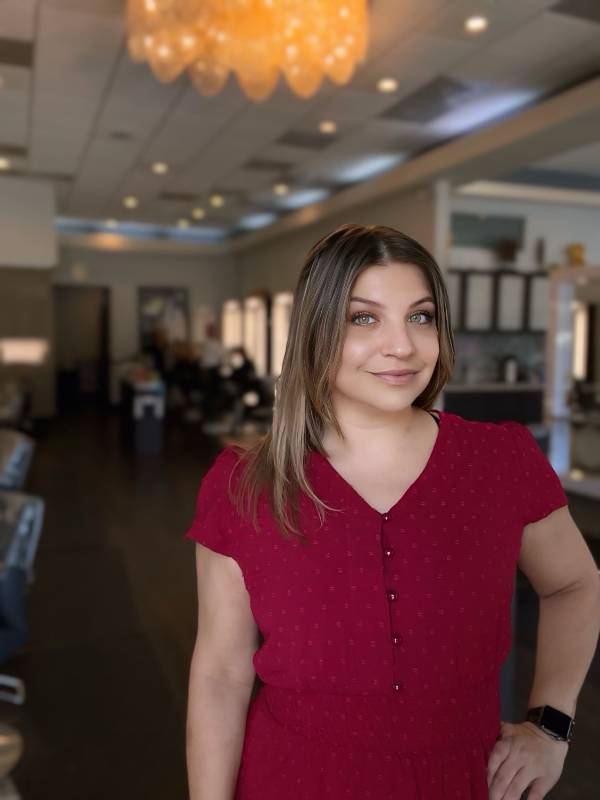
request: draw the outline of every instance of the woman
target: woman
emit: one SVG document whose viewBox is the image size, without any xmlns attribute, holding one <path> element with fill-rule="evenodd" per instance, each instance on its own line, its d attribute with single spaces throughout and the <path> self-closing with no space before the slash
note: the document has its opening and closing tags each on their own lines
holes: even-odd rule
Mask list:
<svg viewBox="0 0 600 800">
<path fill-rule="evenodd" d="M 454 352 L 447 293 L 437 264 L 420 244 L 390 227 L 344 225 L 319 241 L 308 255 L 297 286 L 271 431 L 248 450 L 226 446 L 201 482 L 194 522 L 185 536 L 195 540 L 199 607 L 198 636 L 191 664 L 188 709 L 188 771 L 192 800 L 366 800 L 513 800 L 530 785 L 529 800 L 540 800 L 558 779 L 568 747 L 531 722 L 500 723 L 498 672 L 511 647 L 510 607 L 517 562 L 539 594 L 541 609 L 537 669 L 529 706 L 549 705 L 571 717 L 597 641 L 600 600 L 596 564 L 570 515 L 560 481 L 526 427 L 516 423 L 475 422 L 431 407 L 453 371 Z M 262 682 L 252 697 L 255 674 Z"/>
</svg>

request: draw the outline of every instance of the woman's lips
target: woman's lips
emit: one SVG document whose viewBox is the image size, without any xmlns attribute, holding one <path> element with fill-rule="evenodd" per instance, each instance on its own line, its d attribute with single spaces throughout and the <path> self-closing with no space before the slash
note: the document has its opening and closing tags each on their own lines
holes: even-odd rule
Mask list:
<svg viewBox="0 0 600 800">
<path fill-rule="evenodd" d="M 412 372 L 399 375 L 380 373 L 372 373 L 376 377 L 384 381 L 389 384 L 396 385 L 400 385 L 408 383 L 416 376 L 417 372 Z"/>
</svg>

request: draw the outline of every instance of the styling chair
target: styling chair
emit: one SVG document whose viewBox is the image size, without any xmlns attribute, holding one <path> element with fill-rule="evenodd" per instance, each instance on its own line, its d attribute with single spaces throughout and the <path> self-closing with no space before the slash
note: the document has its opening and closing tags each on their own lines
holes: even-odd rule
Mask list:
<svg viewBox="0 0 600 800">
<path fill-rule="evenodd" d="M 29 469 L 35 448 L 34 439 L 18 431 L 0 427 L 0 489 L 18 490 L 23 488 Z"/>
<path fill-rule="evenodd" d="M 0 665 L 6 662 L 20 646 L 28 640 L 30 635 L 26 609 L 26 596 L 28 587 L 34 580 L 33 566 L 42 528 L 44 515 L 44 502 L 41 498 L 20 493 L 0 490 Z M 0 699 L 19 704 L 25 701 L 25 687 L 23 681 L 10 675 L 0 674 Z"/>
</svg>

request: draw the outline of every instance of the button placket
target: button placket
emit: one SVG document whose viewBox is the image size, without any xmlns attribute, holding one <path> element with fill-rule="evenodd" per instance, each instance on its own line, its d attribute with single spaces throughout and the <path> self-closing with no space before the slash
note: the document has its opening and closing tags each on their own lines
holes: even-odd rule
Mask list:
<svg viewBox="0 0 600 800">
<path fill-rule="evenodd" d="M 381 531 L 381 537 L 384 562 L 384 574 L 385 572 L 385 563 L 390 561 L 394 556 L 394 549 L 386 544 L 383 544 L 385 539 L 384 532 L 385 523 L 389 521 L 390 517 L 388 513 L 382 514 Z M 402 643 L 403 639 L 401 634 L 393 630 L 390 635 L 394 649 Z M 390 604 L 394 603 L 398 598 L 398 593 L 395 588 L 386 589 L 386 596 Z M 392 686 L 393 691 L 398 692 L 405 688 L 403 683 L 395 674 Z M 393 609 L 390 605 L 390 624 L 393 629 L 395 626 L 395 621 L 393 617 Z"/>
</svg>

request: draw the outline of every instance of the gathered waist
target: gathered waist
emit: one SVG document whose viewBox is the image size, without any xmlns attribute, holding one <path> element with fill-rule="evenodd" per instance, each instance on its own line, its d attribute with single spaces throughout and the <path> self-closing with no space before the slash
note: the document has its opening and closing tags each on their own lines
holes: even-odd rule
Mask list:
<svg viewBox="0 0 600 800">
<path fill-rule="evenodd" d="M 331 745 L 357 745 L 399 753 L 405 753 L 446 748 L 458 739 L 466 741 L 479 740 L 491 746 L 500 732 L 500 701 L 498 675 L 479 683 L 444 695 L 426 694 L 409 697 L 402 693 L 352 694 L 280 687 L 263 683 L 253 701 L 263 706 L 276 723 L 302 737 Z"/>
</svg>

